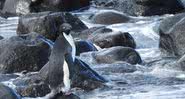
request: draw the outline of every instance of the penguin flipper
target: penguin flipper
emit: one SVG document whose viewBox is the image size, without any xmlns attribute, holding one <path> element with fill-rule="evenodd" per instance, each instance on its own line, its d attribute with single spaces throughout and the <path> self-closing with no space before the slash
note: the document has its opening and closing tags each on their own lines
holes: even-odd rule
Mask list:
<svg viewBox="0 0 185 99">
<path fill-rule="evenodd" d="M 76 64 L 78 64 L 80 72 L 79 71 L 80 75 L 81 75 L 87 79 L 91 79 L 97 81 L 103 82 L 103 83 L 108 81 L 103 77 L 99 75 L 99 74 L 89 67 L 89 65 L 82 61 L 83 60 L 77 59 L 75 60 Z"/>
</svg>

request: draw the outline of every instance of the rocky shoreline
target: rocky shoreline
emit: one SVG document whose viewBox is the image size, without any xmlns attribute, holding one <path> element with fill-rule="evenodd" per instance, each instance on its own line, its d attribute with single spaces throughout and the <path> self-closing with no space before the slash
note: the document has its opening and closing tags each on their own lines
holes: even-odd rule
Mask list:
<svg viewBox="0 0 185 99">
<path fill-rule="evenodd" d="M 32 97 L 34 98 L 46 96 L 50 91 L 50 87 L 44 82 L 48 72 L 48 60 L 51 53 L 52 47 L 60 31 L 59 26 L 65 23 L 69 23 L 72 27 L 72 36 L 74 37 L 77 51 L 76 54 L 75 66 L 79 71 L 72 83 L 73 90 L 73 94 L 66 96 L 62 93 L 58 93 L 53 99 L 85 99 L 86 96 L 82 97 L 81 93 L 90 94 L 96 90 L 120 90 L 120 93 L 127 94 L 124 90 L 129 89 L 135 91 L 134 86 L 150 85 L 167 85 L 184 84 L 185 80 L 174 77 L 168 77 L 163 79 L 160 77 L 153 76 L 153 74 L 146 75 L 142 72 L 150 71 L 157 65 L 161 65 L 157 68 L 169 68 L 183 73 L 185 69 L 184 60 L 185 49 L 184 36 L 184 26 L 185 18 L 183 0 L 104 0 L 28 0 L 2 0 L 0 3 L 0 16 L 4 19 L 11 17 L 19 17 L 16 30 L 16 35 L 9 38 L 0 37 L 0 79 L 0 95 L 0 99 L 20 99 L 26 97 Z M 167 14 L 174 14 L 171 16 L 157 19 L 159 22 L 156 34 L 159 38 L 157 42 L 159 42 L 159 46 L 157 48 L 161 54 L 158 58 L 146 59 L 142 56 L 138 46 L 140 42 L 131 34 L 133 33 L 128 31 L 114 30 L 112 27 L 122 24 L 121 27 L 125 27 L 130 24 L 140 24 L 141 20 L 150 23 L 151 21 L 146 17 L 153 17 L 159 15 L 163 16 Z M 85 13 L 89 11 L 94 8 L 100 12 L 87 14 Z M 95 25 L 89 29 L 87 23 Z M 144 20 L 139 17 L 141 16 L 146 16 Z M 14 84 L 14 89 L 9 87 Z M 104 95 L 112 95 L 106 93 Z M 137 72 L 141 72 L 144 74 L 141 74 Z M 121 76 L 116 77 L 117 74 Z M 8 84 L 5 82 L 12 82 Z M 143 41 L 142 43 L 148 43 Z"/>
</svg>

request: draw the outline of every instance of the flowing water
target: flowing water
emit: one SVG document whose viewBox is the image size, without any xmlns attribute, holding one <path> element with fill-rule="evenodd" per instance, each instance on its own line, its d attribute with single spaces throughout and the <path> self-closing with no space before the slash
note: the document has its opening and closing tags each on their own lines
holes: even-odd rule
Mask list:
<svg viewBox="0 0 185 99">
<path fill-rule="evenodd" d="M 104 72 L 101 68 L 108 66 L 105 64 L 98 65 L 96 64 L 92 64 L 90 60 L 86 56 L 85 58 L 81 57 L 84 61 L 91 65 L 96 71 L 109 80 L 107 84 L 108 88 L 99 89 L 89 92 L 78 91 L 75 93 L 83 99 L 185 99 L 185 73 L 174 68 L 166 68 L 165 65 L 166 63 L 173 62 L 174 58 L 168 57 L 164 58 L 160 51 L 158 47 L 159 43 L 159 38 L 158 31 L 159 23 L 164 19 L 173 15 L 162 15 L 164 16 L 141 17 L 132 17 L 133 20 L 135 20 L 134 22 L 117 24 L 106 26 L 107 27 L 113 29 L 114 31 L 118 31 L 129 32 L 134 38 L 136 42 L 137 46 L 136 50 L 139 52 L 144 63 L 141 65 L 136 65 L 137 71 L 130 73 L 120 73 Z M 18 21 L 18 17 L 15 17 L 7 19 L 0 18 L 0 35 L 6 38 L 16 35 L 16 29 Z M 99 10 L 92 8 L 84 12 L 76 13 L 73 14 L 77 14 L 80 18 L 88 27 L 101 26 L 97 24 L 92 24 L 88 18 L 92 14 L 101 11 L 105 10 Z M 18 76 L 22 76 L 19 74 L 14 74 L 15 76 L 8 78 L 9 77 L 7 74 L 7 79 L 0 81 L 12 87 L 11 81 L 15 79 Z"/>
</svg>

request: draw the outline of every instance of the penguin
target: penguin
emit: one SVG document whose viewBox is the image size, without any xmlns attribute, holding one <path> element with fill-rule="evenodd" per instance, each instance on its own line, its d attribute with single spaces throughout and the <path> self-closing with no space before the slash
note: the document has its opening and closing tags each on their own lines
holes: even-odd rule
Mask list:
<svg viewBox="0 0 185 99">
<path fill-rule="evenodd" d="M 47 82 L 51 90 L 50 96 L 48 97 L 51 97 L 61 92 L 65 94 L 65 95 L 69 95 L 70 93 L 71 83 L 71 79 L 73 75 L 74 63 L 75 59 L 76 49 L 74 41 L 70 33 L 71 28 L 72 29 L 71 25 L 65 23 L 60 26 L 60 31 L 58 35 L 59 35 L 54 44 L 53 47 L 51 54 L 49 58 L 49 68 L 48 73 Z"/>
</svg>

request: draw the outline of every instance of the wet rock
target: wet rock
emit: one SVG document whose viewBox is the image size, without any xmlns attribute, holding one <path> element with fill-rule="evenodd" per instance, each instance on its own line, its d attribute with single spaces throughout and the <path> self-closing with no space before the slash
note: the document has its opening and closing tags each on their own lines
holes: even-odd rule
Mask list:
<svg viewBox="0 0 185 99">
<path fill-rule="evenodd" d="M 78 57 L 81 53 L 93 51 L 97 51 L 96 47 L 90 42 L 88 41 L 77 41 L 75 42 L 76 50 L 76 54 Z"/>
<path fill-rule="evenodd" d="M 15 14 L 11 14 L 11 13 L 4 12 L 0 10 L 0 17 L 6 18 L 10 17 L 14 17 L 18 15 Z"/>
<path fill-rule="evenodd" d="M 169 67 L 182 71 L 185 71 L 185 55 L 183 55 L 183 56 L 174 62 L 173 62 L 169 64 L 168 63 Z"/>
<path fill-rule="evenodd" d="M 179 2 L 181 5 L 182 6 L 185 8 L 185 0 L 178 0 L 176 1 L 180 1 Z"/>
<path fill-rule="evenodd" d="M 54 40 L 57 38 L 59 30 L 59 26 L 66 21 L 68 23 L 72 26 L 72 31 L 81 31 L 88 28 L 78 19 L 78 18 L 74 16 L 69 13 L 55 12 L 57 13 L 49 12 L 43 12 L 41 13 L 37 13 L 29 14 L 25 16 L 20 17 L 18 25 L 17 32 L 18 35 L 22 34 L 26 34 L 32 32 L 36 32 L 44 36 L 49 39 Z"/>
<path fill-rule="evenodd" d="M 4 39 L 2 38 L 4 37 L 0 36 L 0 40 Z"/>
<path fill-rule="evenodd" d="M 103 33 L 99 34 L 101 33 L 96 34 L 98 33 L 93 33 L 89 38 L 89 40 L 96 44 L 97 45 L 102 48 L 108 48 L 116 46 L 122 46 L 127 47 L 136 48 L 136 44 L 133 37 L 128 33 L 126 31 L 125 33 L 119 32 L 110 32 L 108 33 Z"/>
<path fill-rule="evenodd" d="M 127 14 L 137 16 L 150 16 L 155 15 L 172 14 L 177 13 L 183 11 L 184 9 L 180 3 L 179 4 L 178 0 L 147 0 L 93 0 L 97 6 L 100 6 L 106 8 L 112 8 Z"/>
<path fill-rule="evenodd" d="M 101 24 L 109 25 L 119 23 L 125 23 L 129 21 L 130 19 L 128 16 L 118 12 L 112 11 L 104 11 L 106 12 L 101 12 L 97 14 L 95 14 L 92 18 L 92 23 Z"/>
<path fill-rule="evenodd" d="M 79 88 L 86 90 L 92 90 L 97 88 L 101 88 L 105 86 L 103 83 L 108 81 L 107 80 L 101 76 L 95 71 L 90 68 L 89 65 L 88 65 L 84 62 L 81 60 L 76 58 L 75 63 L 74 62 L 75 66 L 74 67 L 76 68 L 75 71 L 73 71 L 74 74 L 71 80 L 72 88 L 76 87 Z M 39 72 L 44 81 L 47 82 L 48 73 L 49 67 L 49 63 L 48 63 L 39 71 L 41 72 Z"/>
<path fill-rule="evenodd" d="M 20 97 L 10 88 L 2 84 L 0 84 L 0 99 L 20 99 Z"/>
<path fill-rule="evenodd" d="M 1 0 L 0 3 L 0 9 L 2 9 L 6 0 Z"/>
<path fill-rule="evenodd" d="M 83 7 L 87 7 L 87 9 L 90 4 L 90 0 L 6 0 L 4 4 L 4 7 L 3 4 L 2 6 L 3 2 L 2 0 L 2 4 L 0 2 L 0 7 L 3 7 L 3 13 L 4 12 L 14 14 L 19 14 L 23 15 L 34 12 L 52 11 L 56 12 L 59 11 L 68 11 L 77 10 Z"/>
<path fill-rule="evenodd" d="M 112 29 L 107 28 L 103 26 L 99 26 L 101 27 L 93 27 L 77 33 L 72 33 L 73 37 L 78 38 L 83 40 L 87 40 L 89 36 L 90 36 L 95 33 L 98 34 L 99 33 L 103 33 L 112 32 Z"/>
<path fill-rule="evenodd" d="M 80 55 L 82 59 L 84 59 L 89 58 L 87 59 L 93 61 L 91 62 L 96 64 L 97 62 L 98 64 L 101 63 L 105 63 L 110 64 L 121 61 L 127 62 L 131 64 L 138 64 L 142 63 L 142 61 L 140 55 L 133 49 L 128 47 L 124 47 L 118 46 L 117 47 L 113 47 L 106 49 L 101 50 L 96 52 L 86 53 L 84 53 Z"/>
<path fill-rule="evenodd" d="M 0 64 L 1 62 L 0 68 L 0 72 L 3 73 L 9 73 L 20 72 L 24 70 L 29 71 L 36 71 L 40 70 L 48 60 L 48 57 L 50 53 L 50 48 L 48 44 L 41 39 L 41 36 L 35 33 L 31 33 L 27 35 L 18 36 L 10 37 L 12 38 L 0 40 Z"/>
<path fill-rule="evenodd" d="M 77 10 L 81 8 L 87 7 L 87 9 L 90 4 L 90 0 L 35 0 L 35 1 L 31 3 L 30 8 L 32 12 L 36 12 L 47 11 L 70 11 Z"/>
<path fill-rule="evenodd" d="M 16 14 L 26 14 L 30 13 L 29 5 L 31 4 L 31 0 L 6 0 L 6 1 L 3 8 L 3 12 L 7 13 Z"/>
<path fill-rule="evenodd" d="M 48 85 L 44 83 L 41 76 L 37 73 L 31 74 L 32 73 L 28 74 L 27 74 L 21 77 L 20 77 L 13 81 L 13 84 L 16 85 L 16 89 L 19 94 L 23 97 L 42 97 L 49 93 L 50 91 L 50 89 Z"/>
<path fill-rule="evenodd" d="M 18 75 L 12 74 L 0 74 L 0 82 L 7 81 L 11 79 L 14 79 L 18 77 Z"/>
<path fill-rule="evenodd" d="M 164 20 L 160 23 L 160 29 L 159 27 L 160 35 L 160 43 L 159 45 L 162 50 L 169 53 L 170 55 L 174 55 L 180 57 L 185 54 L 185 44 L 182 42 L 185 42 L 185 35 L 184 30 L 185 32 L 184 24 L 185 26 L 185 21 L 184 17 L 185 15 L 183 12 L 182 14 L 178 14 L 172 17 L 170 17 Z"/>
</svg>

